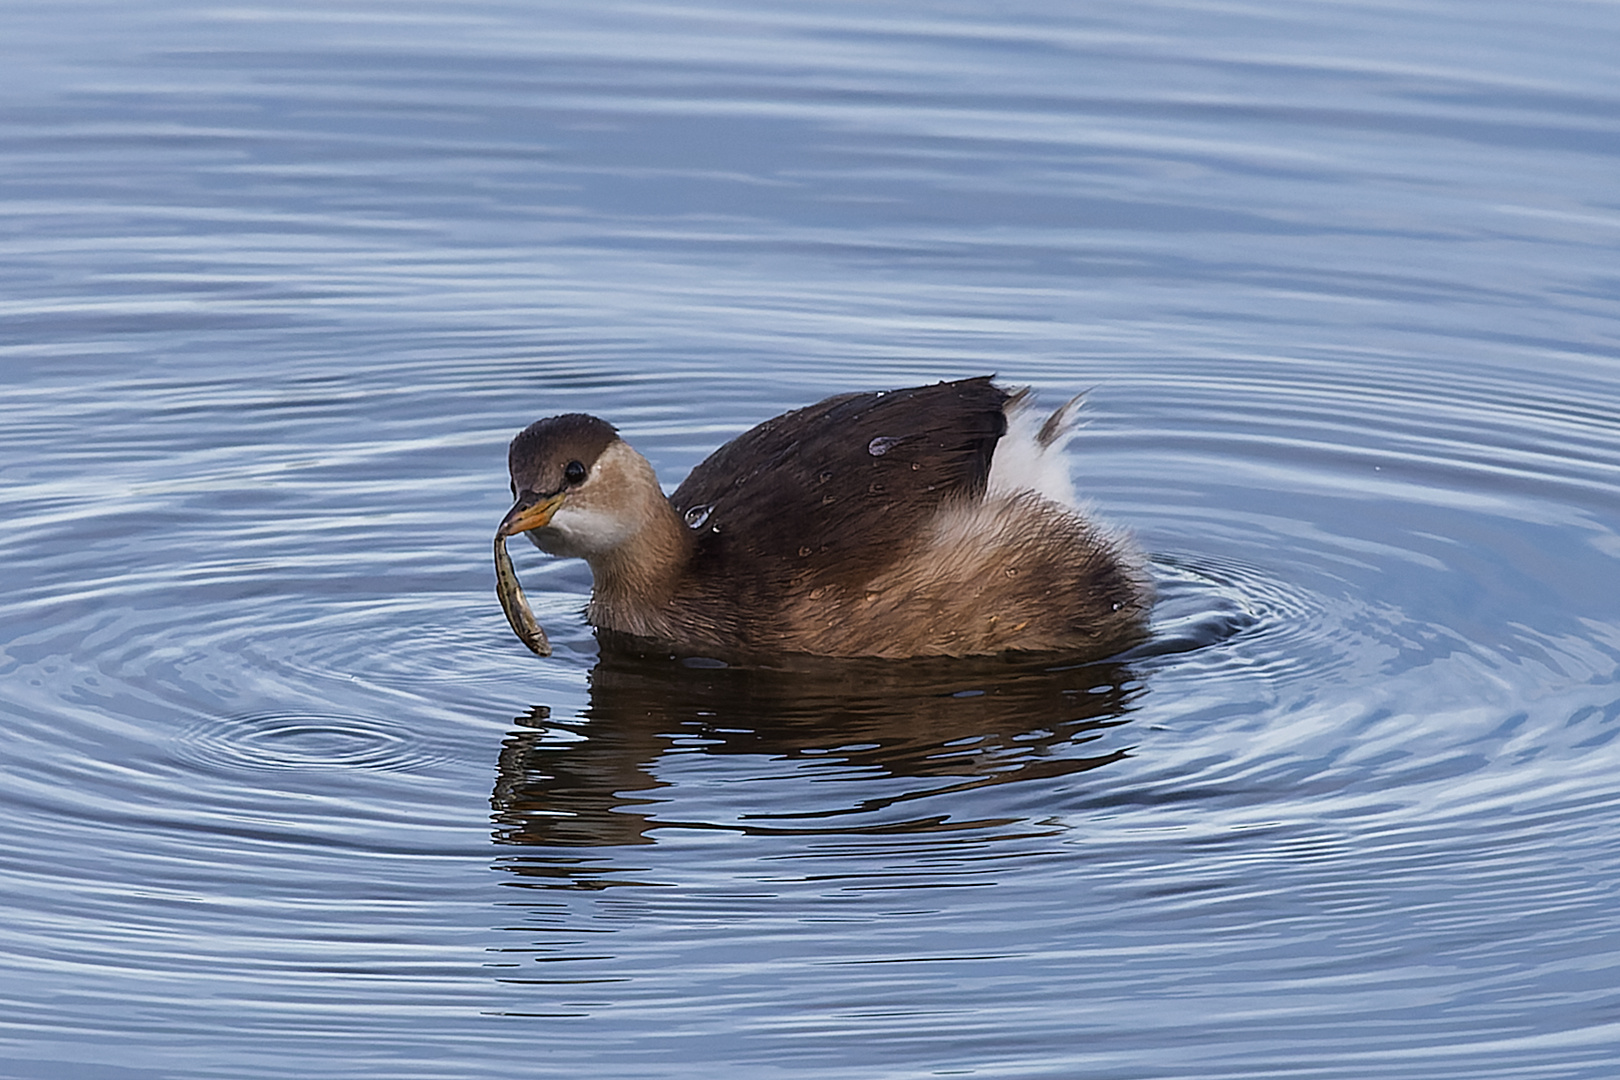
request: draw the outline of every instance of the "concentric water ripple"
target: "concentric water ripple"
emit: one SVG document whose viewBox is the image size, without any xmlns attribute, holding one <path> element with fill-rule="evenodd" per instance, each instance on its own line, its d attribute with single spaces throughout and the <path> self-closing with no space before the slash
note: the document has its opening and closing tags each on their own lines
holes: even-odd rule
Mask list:
<svg viewBox="0 0 1620 1080">
<path fill-rule="evenodd" d="M 209 771 L 224 769 L 269 770 L 336 769 L 418 770 L 447 760 L 419 735 L 389 721 L 374 717 L 270 714 L 203 719 L 178 733 L 174 741 L 176 755 L 182 760 Z"/>
</svg>

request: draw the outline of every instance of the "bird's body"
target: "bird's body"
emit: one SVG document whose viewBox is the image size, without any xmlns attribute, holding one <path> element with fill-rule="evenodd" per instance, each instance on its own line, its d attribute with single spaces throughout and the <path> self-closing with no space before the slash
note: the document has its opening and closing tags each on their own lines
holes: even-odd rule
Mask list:
<svg viewBox="0 0 1620 1080">
<path fill-rule="evenodd" d="M 695 468 L 673 495 L 665 499 L 650 465 L 604 422 L 578 413 L 537 421 L 512 441 L 510 465 L 516 502 L 500 535 L 524 531 L 544 551 L 588 560 L 595 582 L 586 617 L 600 628 L 689 649 L 725 655 L 793 652 L 846 657 L 960 656 L 1031 650 L 1102 656 L 1142 638 L 1152 590 L 1131 546 L 1088 522 L 1074 505 L 1060 449 L 1072 424 L 1072 402 L 1040 424 L 1025 398 L 980 378 L 897 391 L 841 395 L 769 420 L 732 440 Z"/>
</svg>

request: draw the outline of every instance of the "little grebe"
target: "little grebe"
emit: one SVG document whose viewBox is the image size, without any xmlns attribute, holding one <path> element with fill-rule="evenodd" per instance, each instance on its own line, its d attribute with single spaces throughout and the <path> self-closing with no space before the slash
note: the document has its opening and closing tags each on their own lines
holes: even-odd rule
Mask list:
<svg viewBox="0 0 1620 1080">
<path fill-rule="evenodd" d="M 1042 420 L 1030 407 L 1026 390 L 1006 391 L 983 377 L 904 390 L 843 394 L 767 421 L 728 442 L 696 467 L 671 497 L 663 495 L 651 465 L 602 420 L 581 413 L 550 417 L 530 425 L 510 443 L 509 466 L 515 502 L 498 529 L 497 542 L 522 531 L 546 553 L 586 559 L 595 578 L 586 618 L 598 628 L 721 655 L 793 652 L 840 657 L 960 656 L 1034 650 L 1100 656 L 1143 639 L 1152 596 L 1142 561 L 1129 542 L 1088 522 L 1076 507 L 1061 449 L 1074 428 L 1078 397 Z"/>
</svg>

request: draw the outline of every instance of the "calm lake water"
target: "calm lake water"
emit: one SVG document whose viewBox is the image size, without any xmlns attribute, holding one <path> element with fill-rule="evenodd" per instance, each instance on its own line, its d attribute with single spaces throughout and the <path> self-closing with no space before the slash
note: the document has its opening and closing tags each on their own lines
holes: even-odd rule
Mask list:
<svg viewBox="0 0 1620 1080">
<path fill-rule="evenodd" d="M 1620 1056 L 1620 11 L 1597 2 L 1114 3 L 438 3 L 130 4 L 7 5 L 0 42 L 0 1076 L 15 1078 L 491 1077 L 1605 1078 Z M 510 635 L 493 595 L 489 540 L 506 507 L 505 441 L 536 417 L 583 409 L 616 422 L 671 487 L 715 445 L 774 413 L 848 389 L 895 387 L 992 371 L 1054 403 L 1090 391 L 1072 474 L 1101 516 L 1135 531 L 1160 587 L 1153 643 L 1109 664 L 805 664 L 778 672 L 601 654 L 580 615 L 589 572 L 514 543 L 513 555 L 558 655 L 538 661 Z"/>
</svg>

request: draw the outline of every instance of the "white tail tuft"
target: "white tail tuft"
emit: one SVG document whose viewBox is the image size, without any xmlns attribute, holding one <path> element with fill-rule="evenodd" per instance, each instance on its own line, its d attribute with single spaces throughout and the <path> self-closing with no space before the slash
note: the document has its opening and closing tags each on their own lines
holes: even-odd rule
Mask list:
<svg viewBox="0 0 1620 1080">
<path fill-rule="evenodd" d="M 1029 490 L 1063 506 L 1078 508 L 1065 455 L 1066 447 L 1076 431 L 1083 395 L 1078 395 L 1043 419 L 1035 409 L 1027 389 L 1020 389 L 1007 403 L 1008 430 L 996 447 L 988 481 L 988 494 L 993 497 Z"/>
</svg>

